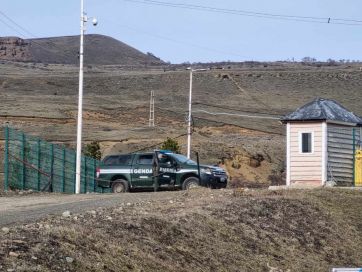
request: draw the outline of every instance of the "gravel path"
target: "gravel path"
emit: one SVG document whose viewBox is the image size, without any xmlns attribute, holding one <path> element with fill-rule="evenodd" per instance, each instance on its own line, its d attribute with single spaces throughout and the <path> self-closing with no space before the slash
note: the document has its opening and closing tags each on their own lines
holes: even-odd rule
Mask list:
<svg viewBox="0 0 362 272">
<path fill-rule="evenodd" d="M 67 210 L 73 213 L 77 213 L 95 209 L 99 207 L 111 207 L 119 205 L 122 203 L 133 203 L 156 200 L 169 200 L 174 198 L 182 192 L 160 192 L 154 193 L 150 192 L 144 193 L 108 194 L 65 195 L 43 195 L 0 197 L 0 226 L 9 226 L 32 222 L 47 216 L 56 214 L 60 215 Z"/>
</svg>

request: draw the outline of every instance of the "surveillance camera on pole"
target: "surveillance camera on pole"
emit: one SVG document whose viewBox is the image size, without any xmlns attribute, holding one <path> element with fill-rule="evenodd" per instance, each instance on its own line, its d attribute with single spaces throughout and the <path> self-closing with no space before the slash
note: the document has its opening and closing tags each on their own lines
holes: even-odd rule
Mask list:
<svg viewBox="0 0 362 272">
<path fill-rule="evenodd" d="M 92 24 L 95 26 L 97 26 L 98 22 L 97 18 L 93 18 L 92 20 Z"/>
<path fill-rule="evenodd" d="M 82 146 L 81 148 L 82 140 L 82 118 L 83 96 L 83 73 L 84 43 L 85 23 L 89 20 L 84 10 L 84 0 L 81 0 L 81 21 L 80 28 L 81 32 L 80 35 L 80 45 L 79 58 L 80 62 L 79 79 L 79 90 L 78 105 L 77 128 L 77 136 L 76 159 L 76 176 L 75 193 L 78 194 L 80 193 L 81 167 L 81 154 Z M 92 22 L 95 27 L 98 23 L 96 18 L 93 18 Z"/>
</svg>

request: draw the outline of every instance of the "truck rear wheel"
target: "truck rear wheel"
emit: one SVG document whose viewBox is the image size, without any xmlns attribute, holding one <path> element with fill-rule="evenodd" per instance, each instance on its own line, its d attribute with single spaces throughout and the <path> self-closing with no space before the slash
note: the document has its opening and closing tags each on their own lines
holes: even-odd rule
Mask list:
<svg viewBox="0 0 362 272">
<path fill-rule="evenodd" d="M 112 182 L 112 192 L 115 193 L 124 193 L 129 191 L 128 182 L 126 180 L 120 179 L 118 179 Z"/>
<path fill-rule="evenodd" d="M 185 180 L 182 185 L 182 189 L 184 190 L 188 190 L 194 188 L 199 187 L 199 179 L 195 177 L 190 177 L 186 179 Z"/>
</svg>

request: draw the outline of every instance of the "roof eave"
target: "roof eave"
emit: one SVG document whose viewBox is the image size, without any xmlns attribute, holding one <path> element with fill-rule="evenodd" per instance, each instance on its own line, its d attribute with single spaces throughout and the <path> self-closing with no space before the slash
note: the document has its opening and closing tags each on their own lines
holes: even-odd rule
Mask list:
<svg viewBox="0 0 362 272">
<path fill-rule="evenodd" d="M 294 122 L 306 123 L 311 122 L 326 122 L 331 124 L 335 124 L 349 126 L 362 126 L 362 123 L 356 123 L 340 121 L 335 120 L 317 119 L 307 119 L 309 120 L 301 119 L 294 119 L 296 120 L 288 119 L 283 119 L 279 121 L 284 124 Z"/>
<path fill-rule="evenodd" d="M 285 124 L 287 123 L 294 122 L 299 122 L 303 123 L 312 122 L 323 122 L 327 120 L 325 119 L 281 119 L 280 121 Z"/>
<path fill-rule="evenodd" d="M 349 126 L 361 126 L 362 124 L 358 123 L 354 123 L 341 121 L 329 120 L 327 120 L 327 123 L 334 124 Z"/>
</svg>

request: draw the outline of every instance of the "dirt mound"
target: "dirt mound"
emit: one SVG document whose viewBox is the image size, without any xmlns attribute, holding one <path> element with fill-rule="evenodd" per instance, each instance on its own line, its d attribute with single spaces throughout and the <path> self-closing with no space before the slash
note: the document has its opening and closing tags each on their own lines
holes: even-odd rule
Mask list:
<svg viewBox="0 0 362 272">
<path fill-rule="evenodd" d="M 3 269 L 16 269 L 16 271 L 185 271 L 326 271 L 332 267 L 339 266 L 357 267 L 361 265 L 362 230 L 359 224 L 362 218 L 362 212 L 356 212 L 352 203 L 361 203 L 361 191 L 335 190 L 272 192 L 264 191 L 247 191 L 236 197 L 228 190 L 214 191 L 199 189 L 177 196 L 174 200 L 147 202 L 133 204 L 129 203 L 113 209 L 100 209 L 83 214 L 52 218 L 36 224 L 31 224 L 5 231 L 0 242 L 0 262 Z"/>
<path fill-rule="evenodd" d="M 79 36 L 66 36 L 62 37 L 55 37 L 24 40 L 16 37 L 10 37 L 0 38 L 0 59 L 14 61 L 26 62 L 47 63 L 74 64 L 78 64 L 79 46 Z M 108 65 L 112 64 L 132 66 L 136 66 L 159 65 L 165 63 L 150 53 L 145 54 L 126 44 L 107 36 L 91 34 L 92 35 L 85 35 L 85 47 L 84 49 L 86 56 L 84 60 L 85 64 L 100 65 Z"/>
</svg>

